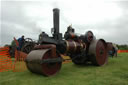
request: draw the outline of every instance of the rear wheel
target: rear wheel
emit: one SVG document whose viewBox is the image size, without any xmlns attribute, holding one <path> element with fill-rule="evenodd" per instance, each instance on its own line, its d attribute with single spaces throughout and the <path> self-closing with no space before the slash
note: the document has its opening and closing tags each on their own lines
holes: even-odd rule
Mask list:
<svg viewBox="0 0 128 85">
<path fill-rule="evenodd" d="M 96 40 L 91 43 L 89 49 L 89 53 L 91 62 L 95 65 L 101 66 L 107 63 L 108 56 L 107 55 L 107 46 L 106 42 L 102 39 L 98 39 L 100 40 Z"/>
</svg>

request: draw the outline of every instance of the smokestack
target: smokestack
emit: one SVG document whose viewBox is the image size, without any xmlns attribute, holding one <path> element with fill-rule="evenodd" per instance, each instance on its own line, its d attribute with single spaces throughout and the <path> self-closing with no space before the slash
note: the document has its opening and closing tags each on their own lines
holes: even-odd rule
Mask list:
<svg viewBox="0 0 128 85">
<path fill-rule="evenodd" d="M 54 30 L 54 34 L 56 34 L 54 35 L 59 34 L 59 9 L 58 8 L 54 8 L 53 11 L 53 18 Z"/>
</svg>

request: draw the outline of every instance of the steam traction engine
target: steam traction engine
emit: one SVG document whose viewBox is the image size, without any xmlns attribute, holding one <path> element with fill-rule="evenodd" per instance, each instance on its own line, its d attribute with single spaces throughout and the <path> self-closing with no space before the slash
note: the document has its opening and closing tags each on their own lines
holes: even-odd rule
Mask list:
<svg viewBox="0 0 128 85">
<path fill-rule="evenodd" d="M 46 76 L 50 76 L 56 74 L 61 68 L 62 63 L 63 59 L 62 60 L 61 54 L 64 54 L 71 57 L 73 63 L 78 65 L 82 65 L 87 63 L 91 63 L 94 65 L 100 66 L 104 65 L 107 61 L 108 56 L 107 55 L 107 45 L 105 41 L 106 40 L 100 39 L 96 39 L 92 32 L 90 31 L 87 32 L 83 35 L 79 35 L 75 34 L 75 31 L 70 25 L 67 29 L 67 30 L 64 35 L 64 38 L 63 38 L 61 33 L 59 33 L 59 10 L 60 9 L 57 8 L 53 9 L 53 17 L 54 27 L 52 30 L 52 37 L 50 37 L 44 32 L 42 32 L 39 36 L 38 45 L 35 46 L 33 50 L 29 53 L 26 59 L 26 63 L 27 67 L 31 72 L 45 75 Z"/>
</svg>

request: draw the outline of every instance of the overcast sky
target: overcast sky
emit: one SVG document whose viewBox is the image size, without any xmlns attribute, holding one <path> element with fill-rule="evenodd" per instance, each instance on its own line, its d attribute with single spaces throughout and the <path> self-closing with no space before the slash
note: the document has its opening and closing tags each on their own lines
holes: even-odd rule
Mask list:
<svg viewBox="0 0 128 85">
<path fill-rule="evenodd" d="M 0 21 L 1 19 L 0 36 L 0 44 L 1 46 L 5 44 L 10 44 L 13 38 L 14 37 L 18 38 L 22 35 L 25 35 L 25 37 L 29 37 L 36 40 L 38 39 L 38 35 L 43 31 L 44 31 L 50 35 L 51 35 L 51 29 L 53 26 L 53 8 L 57 8 L 56 7 L 60 9 L 60 32 L 64 34 L 68 26 L 72 24 L 73 28 L 75 28 L 75 32 L 80 34 L 84 34 L 86 31 L 90 30 L 93 32 L 97 39 L 102 38 L 106 40 L 108 42 L 112 42 L 118 44 L 128 44 L 128 1 L 123 1 L 117 0 L 119 1 L 113 0 L 40 0 L 21 0 L 2 0 L 1 3 L 1 11 L 0 16 L 1 14 Z"/>
</svg>

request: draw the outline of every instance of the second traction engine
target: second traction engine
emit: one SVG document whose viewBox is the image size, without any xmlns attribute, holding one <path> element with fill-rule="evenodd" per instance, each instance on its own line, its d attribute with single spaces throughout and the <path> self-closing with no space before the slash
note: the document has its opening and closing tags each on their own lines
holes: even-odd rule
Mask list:
<svg viewBox="0 0 128 85">
<path fill-rule="evenodd" d="M 52 29 L 52 34 L 53 36 L 51 37 L 43 31 L 39 36 L 38 45 L 33 48 L 35 49 L 31 51 L 28 55 L 26 59 L 26 63 L 27 67 L 31 72 L 45 75 L 46 76 L 51 76 L 56 74 L 61 68 L 61 67 L 63 60 L 61 56 L 61 54 L 69 56 L 74 64 L 81 65 L 91 63 L 94 65 L 100 66 L 104 65 L 107 61 L 108 56 L 107 55 L 107 45 L 104 39 L 96 39 L 96 38 L 91 31 L 87 31 L 84 35 L 77 35 L 75 32 L 74 28 L 71 26 L 68 27 L 66 33 L 65 31 L 64 37 L 62 37 L 62 33 L 59 33 L 59 10 L 60 9 L 56 8 L 54 9 L 53 10 L 53 21 L 54 26 Z"/>
</svg>

